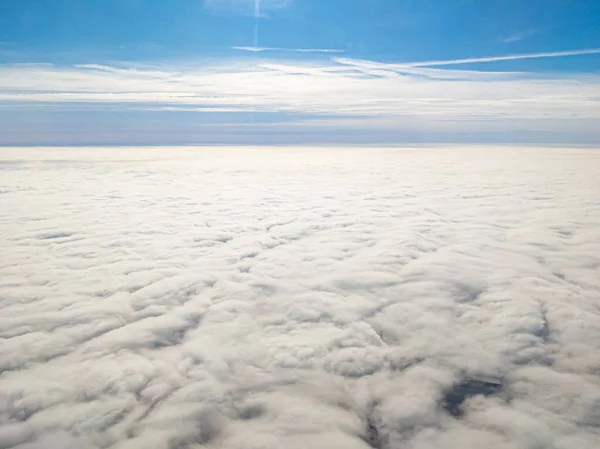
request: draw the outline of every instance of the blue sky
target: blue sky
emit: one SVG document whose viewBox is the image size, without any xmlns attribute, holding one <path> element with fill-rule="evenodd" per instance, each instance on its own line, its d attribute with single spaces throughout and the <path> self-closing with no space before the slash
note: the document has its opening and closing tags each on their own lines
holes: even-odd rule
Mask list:
<svg viewBox="0 0 600 449">
<path fill-rule="evenodd" d="M 600 135 L 594 123 L 600 118 L 600 26 L 600 2 L 589 0 L 494 0 L 419 1 L 385 0 L 34 0 L 20 1 L 0 0 L 0 144 L 187 144 L 475 142 L 540 143 L 599 143 Z"/>
</svg>

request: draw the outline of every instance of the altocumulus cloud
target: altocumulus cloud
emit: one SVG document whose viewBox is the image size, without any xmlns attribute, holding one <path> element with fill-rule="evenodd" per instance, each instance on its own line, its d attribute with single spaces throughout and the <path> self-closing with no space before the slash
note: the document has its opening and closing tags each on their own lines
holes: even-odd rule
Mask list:
<svg viewBox="0 0 600 449">
<path fill-rule="evenodd" d="M 518 448 L 595 449 L 600 447 L 600 281 L 600 215 L 598 175 L 600 156 L 595 150 L 514 148 L 376 149 L 17 149 L 3 148 L 1 154 L 0 277 L 0 447 L 25 449 L 302 448 Z"/>
</svg>

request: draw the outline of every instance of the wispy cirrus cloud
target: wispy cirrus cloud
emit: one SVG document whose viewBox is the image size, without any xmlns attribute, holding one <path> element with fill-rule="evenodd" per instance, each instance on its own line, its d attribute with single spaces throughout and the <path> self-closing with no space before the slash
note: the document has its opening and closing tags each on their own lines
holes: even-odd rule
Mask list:
<svg viewBox="0 0 600 449">
<path fill-rule="evenodd" d="M 533 29 L 529 29 L 512 34 L 503 39 L 504 44 L 505 43 L 511 43 L 518 42 L 522 40 L 535 34 L 536 34 L 537 30 Z"/>
<path fill-rule="evenodd" d="M 493 130 L 545 133 L 560 132 L 577 139 L 581 135 L 598 136 L 596 123 L 600 118 L 600 75 L 518 73 L 447 69 L 434 67 L 475 62 L 490 62 L 502 60 L 596 54 L 598 49 L 564 52 L 542 53 L 440 61 L 388 63 L 342 58 L 307 61 L 268 58 L 199 64 L 114 65 L 93 64 L 61 67 L 48 65 L 9 65 L 0 67 L 0 110 L 9 111 L 16 107 L 35 106 L 39 110 L 59 107 L 84 111 L 103 110 L 110 106 L 112 111 L 145 111 L 156 115 L 168 111 L 186 111 L 197 114 L 229 114 L 227 119 L 219 120 L 219 126 L 225 126 L 228 120 L 232 130 L 244 125 L 230 114 L 267 114 L 284 117 L 288 125 L 307 130 L 331 129 L 337 136 L 344 130 L 379 130 L 434 133 L 441 132 L 481 133 Z M 256 123 L 250 122 L 254 128 L 267 128 L 273 125 Z M 249 46 L 245 51 L 264 51 Z"/>
<path fill-rule="evenodd" d="M 292 48 L 270 47 L 243 46 L 233 46 L 232 49 L 237 50 L 251 52 L 266 52 L 270 51 L 275 52 L 288 52 L 311 53 L 343 53 L 346 51 L 339 49 L 317 48 Z"/>
</svg>

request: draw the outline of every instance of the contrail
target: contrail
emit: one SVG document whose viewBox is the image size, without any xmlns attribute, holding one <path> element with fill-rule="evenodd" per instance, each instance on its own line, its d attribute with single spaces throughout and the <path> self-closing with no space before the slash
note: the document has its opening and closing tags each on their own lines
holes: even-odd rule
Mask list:
<svg viewBox="0 0 600 449">
<path fill-rule="evenodd" d="M 596 54 L 600 54 L 600 48 L 564 51 L 550 52 L 529 53 L 487 57 L 455 59 L 451 60 L 438 60 L 398 63 L 383 63 L 345 58 L 333 58 L 338 63 L 372 68 L 391 69 L 402 69 L 412 67 L 429 67 L 475 63 L 480 63 L 502 61 L 527 59 L 544 58 L 564 57 L 571 56 Z"/>
<path fill-rule="evenodd" d="M 408 63 L 403 65 L 415 67 L 422 67 L 446 65 L 452 65 L 501 61 L 540 58 L 546 58 L 581 55 L 596 54 L 600 54 L 600 48 L 592 48 L 594 49 L 589 49 L 566 51 L 549 52 L 531 53 L 477 58 L 470 58 L 450 60 L 444 60 L 428 61 Z"/>
<path fill-rule="evenodd" d="M 258 47 L 259 39 L 259 28 L 260 6 L 260 0 L 254 0 L 254 47 Z"/>
</svg>

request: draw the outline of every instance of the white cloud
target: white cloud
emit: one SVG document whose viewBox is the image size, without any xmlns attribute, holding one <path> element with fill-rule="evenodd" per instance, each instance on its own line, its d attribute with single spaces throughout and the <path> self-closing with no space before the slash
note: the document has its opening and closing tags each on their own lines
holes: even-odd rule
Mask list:
<svg viewBox="0 0 600 449">
<path fill-rule="evenodd" d="M 125 109 L 180 110 L 215 112 L 262 112 L 296 114 L 308 119 L 332 117 L 340 129 L 354 129 L 357 119 L 365 126 L 396 130 L 399 123 L 411 129 L 435 132 L 452 128 L 456 131 L 476 132 L 484 127 L 511 131 L 520 130 L 547 132 L 556 131 L 581 134 L 598 132 L 595 123 L 600 117 L 599 97 L 600 77 L 594 74 L 547 74 L 453 70 L 434 68 L 428 66 L 537 57 L 563 56 L 595 52 L 599 50 L 583 50 L 575 52 L 544 53 L 486 58 L 392 64 L 336 57 L 333 61 L 304 62 L 266 59 L 246 60 L 224 63 L 182 64 L 109 67 L 104 65 L 83 65 L 66 67 L 40 66 L 4 66 L 0 68 L 0 101 L 7 105 L 36 103 L 41 108 L 44 104 L 83 105 L 87 108 L 109 104 Z M 307 121 L 299 121 L 298 126 L 305 126 Z"/>
<path fill-rule="evenodd" d="M 267 51 L 288 52 L 311 53 L 344 53 L 344 50 L 337 49 L 315 48 L 290 48 L 268 47 L 242 46 L 235 46 L 231 49 L 252 52 L 263 52 Z"/>
<path fill-rule="evenodd" d="M 533 29 L 528 29 L 530 30 L 526 30 L 515 33 L 503 39 L 504 44 L 505 43 L 511 43 L 518 42 L 526 38 L 535 34 L 536 34 L 537 30 Z"/>
<path fill-rule="evenodd" d="M 259 148 L 1 149 L 0 284 L 0 447 L 25 449 L 302 448 L 463 448 L 467 447 L 597 449 L 600 402 L 599 314 L 600 218 L 596 189 L 600 155 L 593 149 L 444 147 L 411 149 Z"/>
<path fill-rule="evenodd" d="M 410 63 L 406 64 L 413 67 L 440 66 L 475 63 L 479 63 L 525 59 L 548 58 L 596 54 L 600 54 L 600 48 L 594 48 L 592 49 L 588 49 L 567 51 L 547 52 L 520 54 L 488 57 L 472 58 L 467 58 L 451 60 L 447 60 L 427 61 Z"/>
</svg>

